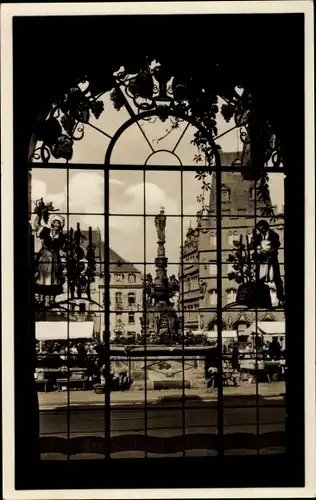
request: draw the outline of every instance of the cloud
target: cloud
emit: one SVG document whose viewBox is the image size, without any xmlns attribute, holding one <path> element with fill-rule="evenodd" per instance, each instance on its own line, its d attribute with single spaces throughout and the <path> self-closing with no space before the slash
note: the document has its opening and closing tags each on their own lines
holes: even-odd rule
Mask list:
<svg viewBox="0 0 316 500">
<path fill-rule="evenodd" d="M 142 215 L 144 207 L 144 186 L 141 182 L 126 186 L 126 182 L 116 179 L 111 179 L 111 184 L 117 186 L 117 190 L 111 199 L 111 213 L 130 214 L 140 214 L 134 217 L 118 216 L 110 217 L 109 224 L 110 231 L 109 238 L 111 247 L 127 260 L 138 262 L 144 260 L 144 220 Z M 80 215 L 70 215 L 70 226 L 74 226 L 77 221 L 83 229 L 87 229 L 90 225 L 93 229 L 99 228 L 104 239 L 104 216 L 100 214 L 104 213 L 104 181 L 103 176 L 95 172 L 80 172 L 70 176 L 69 191 L 69 211 Z M 181 208 L 177 206 L 177 201 L 171 197 L 161 188 L 153 182 L 147 182 L 145 186 L 146 194 L 146 212 L 153 216 L 147 220 L 146 229 L 146 257 L 148 261 L 153 261 L 156 256 L 156 231 L 153 217 L 163 204 L 167 213 L 179 213 Z M 67 212 L 66 190 L 59 193 L 50 194 L 48 190 L 49 186 L 41 180 L 32 180 L 32 199 L 38 199 L 43 197 L 45 202 L 52 201 L 55 207 L 59 208 L 61 212 Z M 176 217 L 169 217 L 167 225 L 167 233 L 168 239 L 167 246 L 170 262 L 177 261 L 179 252 L 180 220 Z M 87 215 L 92 213 L 101 215 Z"/>
<path fill-rule="evenodd" d="M 32 180 L 32 204 L 34 203 L 41 198 L 42 198 L 46 199 L 47 193 L 46 183 L 40 180 Z"/>
<path fill-rule="evenodd" d="M 110 178 L 109 180 L 109 184 L 120 186 L 122 186 L 126 185 L 126 182 L 114 178 Z"/>
<path fill-rule="evenodd" d="M 69 184 L 69 203 L 70 211 L 80 213 L 100 213 L 104 212 L 104 177 L 98 173 L 92 173 L 80 172 L 73 175 Z"/>
<path fill-rule="evenodd" d="M 146 212 L 152 213 L 160 209 L 161 206 L 164 206 L 167 213 L 180 213 L 177 204 L 176 200 L 172 198 L 167 196 L 165 191 L 155 184 L 150 182 L 146 182 L 145 185 L 146 207 Z M 123 192 L 131 199 L 128 201 L 128 205 L 132 204 L 139 205 L 139 202 L 141 199 L 143 204 L 144 192 L 144 183 L 140 183 L 135 185 L 130 186 Z"/>
</svg>

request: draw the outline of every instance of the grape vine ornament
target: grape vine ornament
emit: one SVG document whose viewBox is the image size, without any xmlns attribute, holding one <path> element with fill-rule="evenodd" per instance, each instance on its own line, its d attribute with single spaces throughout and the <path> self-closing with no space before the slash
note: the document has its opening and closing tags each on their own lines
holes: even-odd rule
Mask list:
<svg viewBox="0 0 316 500">
<path fill-rule="evenodd" d="M 271 309 L 272 306 L 269 287 L 266 284 L 259 280 L 259 261 L 257 252 L 254 248 L 248 236 L 246 236 L 246 243 L 243 243 L 243 236 L 241 235 L 239 240 L 233 242 L 235 248 L 232 253 L 229 254 L 227 262 L 232 265 L 232 271 L 228 273 L 228 279 L 233 280 L 239 285 L 237 293 L 236 302 L 239 305 L 253 309 L 254 308 Z"/>
</svg>

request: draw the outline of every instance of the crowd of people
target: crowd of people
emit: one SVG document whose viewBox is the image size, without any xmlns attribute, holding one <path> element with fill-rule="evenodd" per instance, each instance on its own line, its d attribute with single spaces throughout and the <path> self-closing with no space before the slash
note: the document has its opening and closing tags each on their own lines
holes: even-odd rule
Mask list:
<svg viewBox="0 0 316 500">
<path fill-rule="evenodd" d="M 58 369 L 62 370 L 72 368 L 84 369 L 87 377 L 88 381 L 98 383 L 105 384 L 106 360 L 106 352 L 105 347 L 102 343 L 86 341 L 87 342 L 81 342 L 72 341 L 68 343 L 54 342 L 37 342 L 36 350 L 37 352 L 37 370 L 54 369 Z M 115 372 L 110 368 L 110 377 L 111 385 L 115 389 L 126 390 L 130 387 L 132 380 L 126 371 Z"/>
</svg>

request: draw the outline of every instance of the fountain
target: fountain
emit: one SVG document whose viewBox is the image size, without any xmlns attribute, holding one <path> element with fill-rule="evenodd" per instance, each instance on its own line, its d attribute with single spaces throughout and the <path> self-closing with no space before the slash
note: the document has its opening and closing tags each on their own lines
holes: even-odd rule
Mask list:
<svg viewBox="0 0 316 500">
<path fill-rule="evenodd" d="M 168 278 L 167 272 L 168 260 L 165 254 L 165 248 L 166 238 L 165 234 L 166 220 L 165 210 L 161 207 L 160 212 L 155 218 L 155 225 L 157 233 L 157 256 L 155 260 L 155 277 L 153 281 L 151 275 L 147 275 L 144 291 L 147 307 L 145 308 L 143 320 L 143 328 L 149 335 L 152 343 L 159 344 L 170 345 L 179 341 L 179 319 L 172 303 L 171 300 L 179 290 L 179 282 L 174 274 Z"/>
</svg>

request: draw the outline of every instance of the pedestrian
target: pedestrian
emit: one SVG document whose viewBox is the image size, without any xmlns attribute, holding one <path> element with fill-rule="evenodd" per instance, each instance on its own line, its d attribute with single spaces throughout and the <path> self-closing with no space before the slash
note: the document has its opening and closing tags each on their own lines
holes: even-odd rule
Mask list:
<svg viewBox="0 0 316 500">
<path fill-rule="evenodd" d="M 281 347 L 279 342 L 278 341 L 277 337 L 274 337 L 271 343 L 270 342 L 269 352 L 270 358 L 274 360 L 279 360 L 281 357 Z"/>
<path fill-rule="evenodd" d="M 232 369 L 235 371 L 239 371 L 239 350 L 238 343 L 234 341 L 232 355 L 232 361 L 231 359 L 232 365 Z"/>
</svg>

